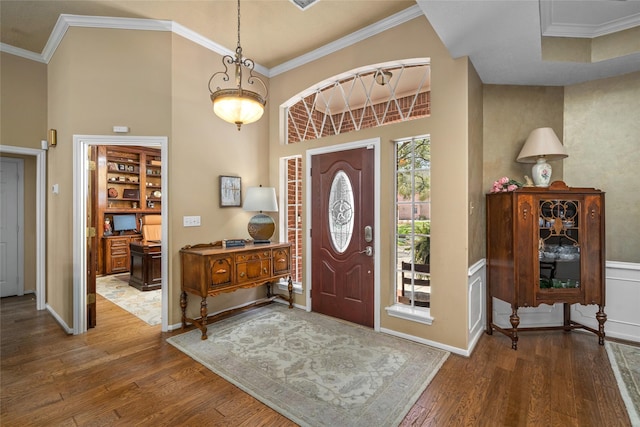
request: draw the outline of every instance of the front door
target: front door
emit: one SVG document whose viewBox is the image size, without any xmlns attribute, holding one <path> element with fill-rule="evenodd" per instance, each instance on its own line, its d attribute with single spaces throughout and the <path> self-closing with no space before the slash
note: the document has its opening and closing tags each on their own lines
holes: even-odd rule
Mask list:
<svg viewBox="0 0 640 427">
<path fill-rule="evenodd" d="M 312 225 L 312 285 L 311 294 L 312 310 L 324 314 L 370 327 L 374 325 L 374 259 L 373 255 L 374 221 L 374 148 L 360 148 L 338 152 L 316 155 L 311 158 L 312 174 Z"/>
</svg>

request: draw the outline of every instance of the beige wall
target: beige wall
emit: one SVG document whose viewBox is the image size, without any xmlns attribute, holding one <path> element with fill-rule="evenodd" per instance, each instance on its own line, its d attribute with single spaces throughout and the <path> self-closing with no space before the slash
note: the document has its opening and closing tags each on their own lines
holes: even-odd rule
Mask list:
<svg viewBox="0 0 640 427">
<path fill-rule="evenodd" d="M 41 141 L 47 137 L 47 65 L 5 53 L 0 51 L 0 109 L 1 113 L 0 144 L 5 145 L 36 149 L 41 149 Z"/>
<path fill-rule="evenodd" d="M 613 261 L 640 263 L 640 191 L 638 187 L 640 180 L 640 72 L 630 74 L 566 87 L 564 99 L 564 140 L 569 156 L 564 162 L 564 177 L 569 185 L 579 187 L 596 187 L 606 192 L 606 260 Z"/>
<path fill-rule="evenodd" d="M 127 125 L 133 135 L 171 135 L 171 51 L 170 34 L 165 32 L 94 29 L 74 27 L 69 29 L 48 65 L 48 127 L 58 130 L 58 146 L 48 151 L 48 182 L 59 184 L 59 194 L 48 193 L 47 238 L 47 302 L 69 326 L 73 326 L 73 253 L 72 249 L 73 189 L 73 134 L 111 135 L 113 125 Z"/>
<path fill-rule="evenodd" d="M 467 290 L 468 247 L 460 242 L 467 242 L 468 142 L 468 63 L 466 58 L 453 61 L 425 18 L 418 18 L 400 26 L 271 79 L 270 112 L 270 175 L 272 184 L 276 184 L 278 177 L 278 162 L 281 157 L 302 154 L 308 149 L 379 137 L 381 142 L 381 228 L 376 234 L 381 240 L 381 327 L 462 348 L 467 348 Z M 358 67 L 389 61 L 430 56 L 432 65 L 432 117 L 287 146 L 281 145 L 279 134 L 279 106 L 296 94 L 323 80 Z M 427 134 L 431 134 L 432 151 L 432 228 L 431 259 L 433 288 L 431 313 L 436 319 L 432 327 L 388 316 L 383 308 L 393 303 L 394 259 L 394 182 L 394 139 Z M 310 285 L 306 276 L 302 281 L 305 289 Z M 296 303 L 304 303 L 304 296 L 297 296 Z M 309 200 L 309 194 L 303 194 L 305 202 Z"/>
<path fill-rule="evenodd" d="M 483 123 L 484 157 L 483 165 L 484 175 L 483 182 L 484 193 L 490 191 L 493 182 L 503 176 L 507 176 L 520 182 L 524 182 L 524 175 L 531 177 L 531 164 L 517 163 L 516 159 L 527 137 L 533 129 L 541 127 L 552 127 L 562 142 L 563 138 L 563 105 L 564 91 L 562 87 L 548 87 L 485 85 L 483 95 L 484 118 Z M 549 163 L 553 167 L 552 175 L 552 181 L 563 179 L 562 160 Z"/>
<path fill-rule="evenodd" d="M 469 218 L 468 247 L 468 261 L 470 266 L 477 262 L 485 257 L 485 220 L 483 174 L 483 85 L 471 63 L 468 78 L 469 103 L 468 120 L 469 131 L 468 178 L 468 194 L 469 200 L 467 209 Z"/>
<path fill-rule="evenodd" d="M 254 212 L 244 212 L 240 207 L 219 208 L 219 175 L 241 176 L 243 197 L 248 186 L 275 184 L 268 181 L 268 135 L 269 111 L 258 122 L 243 126 L 239 133 L 235 125 L 224 122 L 213 113 L 207 83 L 212 74 L 223 69 L 220 56 L 179 36 L 172 36 L 172 74 L 172 132 L 169 145 L 169 191 L 168 196 L 169 204 L 169 290 L 170 324 L 179 323 L 181 316 L 179 304 L 180 286 L 180 264 L 179 249 L 188 244 L 207 243 L 230 238 L 248 238 L 247 225 Z M 264 296 L 264 287 L 260 287 L 217 296 L 208 300 L 209 313 L 213 313 L 251 301 Z M 188 312 L 191 317 L 199 317 L 200 298 L 189 295 Z M 183 216 L 201 215 L 201 226 L 184 228 L 182 224 Z"/>
<path fill-rule="evenodd" d="M 47 95 L 47 68 L 45 64 L 29 60 L 2 52 L 0 56 L 0 144 L 8 146 L 35 149 L 41 149 L 41 140 L 46 139 L 47 133 L 47 107 L 46 103 Z M 36 291 L 35 264 L 36 242 L 35 230 L 36 226 L 35 208 L 36 204 L 36 161 L 34 156 L 27 156 L 5 155 L 9 157 L 18 157 L 24 159 L 24 265 L 24 286 L 26 292 Z"/>
</svg>

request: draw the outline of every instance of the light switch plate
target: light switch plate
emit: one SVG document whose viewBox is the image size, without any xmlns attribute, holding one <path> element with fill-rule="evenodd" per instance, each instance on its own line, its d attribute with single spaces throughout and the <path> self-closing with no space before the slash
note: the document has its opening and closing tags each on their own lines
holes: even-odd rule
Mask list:
<svg viewBox="0 0 640 427">
<path fill-rule="evenodd" d="M 201 217 L 199 216 L 183 216 L 183 226 L 185 227 L 189 227 L 200 226 L 201 224 Z"/>
</svg>

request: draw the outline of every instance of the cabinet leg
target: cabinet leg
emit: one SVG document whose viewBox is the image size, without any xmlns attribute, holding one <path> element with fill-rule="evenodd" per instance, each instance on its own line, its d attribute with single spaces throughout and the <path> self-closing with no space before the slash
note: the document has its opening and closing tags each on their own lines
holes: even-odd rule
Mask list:
<svg viewBox="0 0 640 427">
<path fill-rule="evenodd" d="M 602 305 L 599 305 L 599 309 L 596 315 L 596 318 L 598 322 L 599 326 L 598 335 L 599 339 L 599 343 L 600 345 L 604 345 L 605 332 L 604 331 L 604 324 L 607 320 L 607 316 L 604 312 L 603 307 Z"/>
<path fill-rule="evenodd" d="M 267 282 L 266 284 L 267 292 L 267 298 L 270 298 L 272 296 L 271 287 L 272 286 L 271 282 Z"/>
<path fill-rule="evenodd" d="M 515 308 L 512 308 L 512 313 L 510 317 L 510 321 L 512 328 L 511 333 L 512 345 L 512 349 L 517 350 L 517 346 L 518 338 L 517 329 L 519 325 L 520 321 L 519 317 L 517 313 L 517 307 L 513 307 Z"/>
<path fill-rule="evenodd" d="M 486 328 L 485 332 L 489 335 L 493 334 L 492 318 L 493 314 L 492 308 L 493 304 L 492 303 L 493 297 L 489 296 L 486 299 Z"/>
<path fill-rule="evenodd" d="M 200 311 L 201 317 L 200 323 L 201 321 L 200 328 L 202 333 L 201 340 L 206 340 L 207 338 L 207 318 L 208 314 L 207 309 L 207 298 L 206 296 L 202 298 L 201 303 L 201 307 Z"/>
<path fill-rule="evenodd" d="M 186 326 L 186 316 L 187 298 L 187 294 L 184 290 L 181 294 L 180 299 L 180 304 L 182 315 L 181 319 L 182 321 L 182 328 L 183 330 Z"/>
<path fill-rule="evenodd" d="M 564 322 L 565 332 L 569 332 L 571 331 L 570 324 L 571 324 L 570 315 L 571 308 L 570 304 L 564 302 L 563 307 L 563 312 Z"/>
<path fill-rule="evenodd" d="M 293 286 L 291 276 L 290 276 L 288 280 L 288 284 L 289 302 L 289 309 L 292 309 L 293 307 Z"/>
</svg>

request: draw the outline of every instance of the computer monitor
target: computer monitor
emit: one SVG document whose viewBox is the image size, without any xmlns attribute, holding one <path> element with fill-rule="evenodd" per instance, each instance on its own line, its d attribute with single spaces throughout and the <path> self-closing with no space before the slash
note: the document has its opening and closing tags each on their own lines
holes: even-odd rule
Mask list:
<svg viewBox="0 0 640 427">
<path fill-rule="evenodd" d="M 114 232 L 120 232 L 120 234 L 126 231 L 137 231 L 137 222 L 135 214 L 113 214 L 113 228 Z"/>
</svg>

